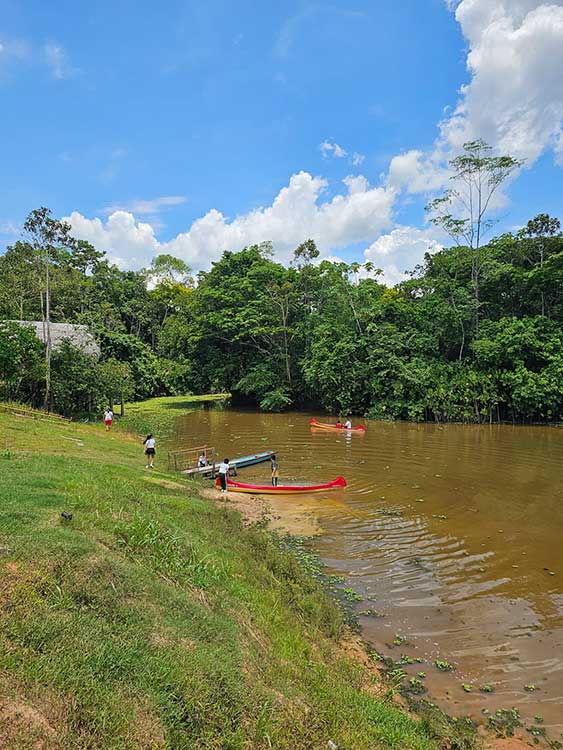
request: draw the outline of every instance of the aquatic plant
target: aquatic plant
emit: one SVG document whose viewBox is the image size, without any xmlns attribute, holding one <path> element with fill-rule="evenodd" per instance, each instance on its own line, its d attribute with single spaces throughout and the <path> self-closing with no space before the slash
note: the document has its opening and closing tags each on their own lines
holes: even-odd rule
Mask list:
<svg viewBox="0 0 563 750">
<path fill-rule="evenodd" d="M 517 708 L 514 707 L 510 709 L 497 709 L 494 714 L 489 716 L 487 725 L 489 729 L 493 730 L 500 737 L 513 737 L 515 729 L 522 726 L 521 717 Z"/>
<path fill-rule="evenodd" d="M 437 660 L 433 663 L 439 670 L 445 672 L 454 671 L 455 669 L 454 665 L 450 664 L 448 661 L 444 660 Z"/>
<path fill-rule="evenodd" d="M 494 692 L 495 689 L 491 684 L 487 683 L 480 687 L 480 691 L 484 693 L 490 693 Z"/>
</svg>

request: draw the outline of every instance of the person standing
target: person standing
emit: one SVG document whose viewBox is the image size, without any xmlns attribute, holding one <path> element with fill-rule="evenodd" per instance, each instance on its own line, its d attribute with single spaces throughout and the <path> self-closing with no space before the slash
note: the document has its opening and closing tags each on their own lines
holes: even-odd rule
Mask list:
<svg viewBox="0 0 563 750">
<path fill-rule="evenodd" d="M 104 419 L 105 427 L 106 431 L 110 431 L 111 425 L 112 427 L 113 417 L 114 415 L 112 410 L 109 406 L 104 412 Z"/>
<path fill-rule="evenodd" d="M 278 485 L 279 474 L 278 469 L 278 464 L 275 455 L 271 455 L 271 480 L 272 486 L 277 487 Z"/>
<path fill-rule="evenodd" d="M 227 484 L 229 472 L 229 458 L 224 458 L 223 462 L 219 466 L 219 476 L 221 489 L 221 493 L 224 494 L 227 492 Z"/>
<path fill-rule="evenodd" d="M 154 438 L 152 433 L 149 433 L 143 442 L 143 444 L 145 447 L 145 453 L 148 462 L 145 468 L 154 468 L 154 459 L 156 451 L 156 442 Z"/>
</svg>

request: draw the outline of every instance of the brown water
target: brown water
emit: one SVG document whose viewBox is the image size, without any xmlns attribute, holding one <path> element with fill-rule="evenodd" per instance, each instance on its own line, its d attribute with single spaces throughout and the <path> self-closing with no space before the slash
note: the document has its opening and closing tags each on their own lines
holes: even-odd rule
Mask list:
<svg viewBox="0 0 563 750">
<path fill-rule="evenodd" d="M 307 413 L 272 415 L 231 410 L 203 410 L 180 417 L 174 442 L 180 447 L 207 444 L 232 457 L 272 448 L 278 452 L 280 483 L 329 481 L 341 473 L 349 481 L 347 490 L 299 498 L 299 503 L 318 516 L 324 533 L 315 539 L 315 547 L 333 572 L 345 576 L 348 584 L 366 599 L 356 609 L 374 608 L 384 617 L 359 617 L 365 638 L 382 651 L 398 659 L 402 653 L 425 658 L 428 663 L 405 668 L 409 672 L 425 671 L 429 697 L 454 714 L 481 717 L 481 710 L 516 707 L 529 723 L 540 713 L 549 737 L 560 740 L 563 722 L 563 429 L 542 427 L 474 426 L 368 422 L 365 436 L 312 431 Z M 241 470 L 244 481 L 269 481 L 268 463 Z M 454 673 L 440 673 L 432 664 L 438 658 L 456 664 Z M 396 632 L 406 637 L 408 644 L 390 648 Z M 484 695 L 477 689 L 488 682 L 496 692 Z M 473 683 L 475 692 L 465 694 L 461 683 Z M 534 693 L 523 690 L 528 683 L 538 686 Z"/>
</svg>

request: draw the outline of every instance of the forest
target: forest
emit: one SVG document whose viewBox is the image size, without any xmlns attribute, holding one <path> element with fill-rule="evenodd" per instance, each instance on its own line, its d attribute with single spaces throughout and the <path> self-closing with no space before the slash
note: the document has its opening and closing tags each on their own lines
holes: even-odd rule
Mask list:
<svg viewBox="0 0 563 750">
<path fill-rule="evenodd" d="M 53 218 L 46 208 L 30 213 L 23 236 L 0 257 L 0 397 L 49 407 L 72 416 L 100 410 L 110 400 L 132 400 L 167 394 L 230 391 L 235 399 L 271 412 L 303 407 L 386 419 L 475 422 L 560 420 L 563 409 L 563 238 L 558 220 L 541 213 L 518 232 L 502 234 L 478 249 L 478 297 L 476 293 L 476 250 L 462 243 L 426 257 L 407 280 L 390 289 L 378 281 L 379 271 L 370 264 L 319 261 L 315 243 L 308 239 L 296 249 L 288 268 L 273 260 L 269 242 L 237 252 L 226 251 L 211 269 L 194 275 L 182 260 L 166 255 L 156 256 L 149 267 L 138 271 L 122 271 L 88 243 L 72 237 L 69 226 Z M 14 321 L 44 320 L 47 313 L 51 322 L 83 323 L 94 333 L 102 352 L 97 362 L 67 342 L 45 358 L 45 348 L 33 332 Z"/>
</svg>

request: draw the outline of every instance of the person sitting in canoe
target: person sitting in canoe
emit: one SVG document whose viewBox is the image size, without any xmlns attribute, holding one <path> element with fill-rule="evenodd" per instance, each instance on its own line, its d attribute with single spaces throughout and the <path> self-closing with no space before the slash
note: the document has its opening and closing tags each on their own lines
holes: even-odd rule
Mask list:
<svg viewBox="0 0 563 750">
<path fill-rule="evenodd" d="M 279 477 L 277 460 L 275 455 L 271 455 L 271 482 L 273 487 L 278 487 L 278 479 Z"/>
<path fill-rule="evenodd" d="M 337 429 L 341 429 L 343 425 L 340 419 L 338 419 L 335 426 Z"/>
<path fill-rule="evenodd" d="M 229 458 L 224 458 L 223 462 L 219 466 L 219 476 L 221 488 L 221 493 L 227 493 L 227 481 L 229 473 Z"/>
<path fill-rule="evenodd" d="M 350 419 L 348 418 L 347 418 L 344 424 L 344 428 L 346 429 L 350 429 L 352 428 L 352 424 Z"/>
</svg>

